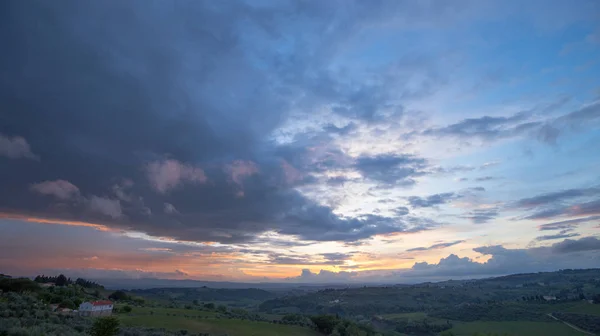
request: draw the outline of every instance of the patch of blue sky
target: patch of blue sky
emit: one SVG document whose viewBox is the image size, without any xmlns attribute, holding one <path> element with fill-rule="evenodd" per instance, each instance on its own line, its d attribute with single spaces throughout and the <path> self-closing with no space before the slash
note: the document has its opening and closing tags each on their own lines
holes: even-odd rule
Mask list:
<svg viewBox="0 0 600 336">
<path fill-rule="evenodd" d="M 593 77 L 595 72 L 600 73 L 600 68 L 590 63 L 596 56 L 600 57 L 598 48 L 586 47 L 589 51 L 569 54 L 562 53 L 563 49 L 571 43 L 581 43 L 581 37 L 593 31 L 588 27 L 572 27 L 560 32 L 540 34 L 526 24 L 516 22 L 512 24 L 487 24 L 479 30 L 482 40 L 467 51 L 468 60 L 465 64 L 467 73 L 476 73 L 483 74 L 477 83 L 484 84 L 481 90 L 470 99 L 457 102 L 457 108 L 470 109 L 485 105 L 503 104 L 513 102 L 547 100 L 551 101 L 562 96 L 580 97 L 589 94 L 576 87 L 551 85 L 563 78 L 571 78 L 584 75 Z M 590 70 L 586 73 L 577 73 L 574 69 L 588 64 Z"/>
</svg>

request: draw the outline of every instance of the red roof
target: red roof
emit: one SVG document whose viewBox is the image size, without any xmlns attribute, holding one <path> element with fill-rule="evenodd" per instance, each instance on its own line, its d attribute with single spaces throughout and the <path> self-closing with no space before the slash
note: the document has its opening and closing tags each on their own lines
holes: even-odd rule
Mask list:
<svg viewBox="0 0 600 336">
<path fill-rule="evenodd" d="M 111 301 L 107 300 L 103 300 L 99 301 L 95 301 L 90 303 L 94 306 L 98 306 L 111 305 L 113 304 Z"/>
</svg>

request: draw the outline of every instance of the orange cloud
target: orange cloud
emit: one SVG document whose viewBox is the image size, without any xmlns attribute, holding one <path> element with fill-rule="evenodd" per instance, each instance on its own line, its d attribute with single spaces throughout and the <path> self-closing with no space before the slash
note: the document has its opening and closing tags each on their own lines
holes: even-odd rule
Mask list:
<svg viewBox="0 0 600 336">
<path fill-rule="evenodd" d="M 88 227 L 96 229 L 96 230 L 109 232 L 110 231 L 121 231 L 116 229 L 107 227 L 105 225 L 86 222 L 78 221 L 74 221 L 58 219 L 45 218 L 41 217 L 32 217 L 25 215 L 5 213 L 0 213 L 0 219 L 18 220 L 36 223 L 46 224 L 63 225 L 73 226 Z"/>
</svg>

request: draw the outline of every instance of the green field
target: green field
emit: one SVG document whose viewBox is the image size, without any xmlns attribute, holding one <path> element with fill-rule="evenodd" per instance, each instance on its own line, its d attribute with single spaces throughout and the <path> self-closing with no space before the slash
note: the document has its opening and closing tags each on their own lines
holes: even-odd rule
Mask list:
<svg viewBox="0 0 600 336">
<path fill-rule="evenodd" d="M 386 314 L 381 316 L 383 319 L 393 321 L 399 321 L 403 320 L 409 322 L 416 322 L 427 321 L 431 324 L 440 323 L 445 324 L 447 320 L 429 316 L 424 312 L 411 312 L 413 313 L 408 313 Z"/>
<path fill-rule="evenodd" d="M 574 330 L 564 324 L 557 322 L 536 322 L 513 321 L 509 322 L 474 322 L 458 323 L 451 331 L 457 336 L 471 336 L 476 333 L 495 333 L 500 335 L 519 336 L 583 336 L 584 334 Z"/>
<path fill-rule="evenodd" d="M 273 324 L 266 322 L 262 322 L 234 319 L 220 319 L 216 317 L 216 313 L 212 312 L 193 310 L 165 308 L 141 308 L 135 307 L 131 314 L 118 314 L 119 318 L 124 326 L 140 326 L 150 328 L 163 328 L 171 330 L 180 330 L 185 329 L 191 332 L 202 332 L 217 335 L 226 334 L 240 336 L 319 336 L 320 334 L 310 329 L 296 326 Z M 150 315 L 150 310 L 155 313 Z"/>
<path fill-rule="evenodd" d="M 584 302 L 583 302 L 571 306 L 565 309 L 559 311 L 564 312 L 577 313 L 593 315 L 600 316 L 600 305 L 596 304 L 591 304 Z"/>
</svg>

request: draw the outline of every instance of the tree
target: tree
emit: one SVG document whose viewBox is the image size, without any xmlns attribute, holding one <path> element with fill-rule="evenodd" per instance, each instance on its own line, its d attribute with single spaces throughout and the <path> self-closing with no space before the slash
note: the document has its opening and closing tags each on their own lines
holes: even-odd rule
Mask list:
<svg viewBox="0 0 600 336">
<path fill-rule="evenodd" d="M 120 323 L 116 317 L 110 316 L 106 316 L 108 317 L 103 317 L 97 318 L 94 322 L 92 327 L 90 331 L 90 335 L 95 336 L 112 336 L 116 335 L 119 331 L 119 327 Z"/>
<path fill-rule="evenodd" d="M 127 305 L 123 307 L 122 310 L 122 311 L 126 313 L 130 313 L 132 311 L 132 307 L 131 307 Z"/>
<path fill-rule="evenodd" d="M 217 308 L 218 311 L 222 313 L 226 313 L 227 311 L 227 307 L 223 305 L 219 305 Z"/>
<path fill-rule="evenodd" d="M 119 300 L 125 300 L 129 299 L 129 297 L 124 291 L 118 290 L 114 292 L 109 296 L 109 299 L 118 301 Z"/>
<path fill-rule="evenodd" d="M 317 316 L 313 316 L 310 318 L 311 320 L 316 326 L 318 330 L 328 335 L 332 333 L 336 326 L 339 321 L 335 316 L 329 315 L 321 315 Z"/>
<path fill-rule="evenodd" d="M 204 307 L 207 309 L 210 309 L 211 310 L 215 308 L 215 304 L 213 303 L 206 303 L 205 305 L 204 303 Z"/>
<path fill-rule="evenodd" d="M 65 299 L 60 302 L 59 307 L 60 308 L 76 309 L 76 306 L 73 301 L 72 301 L 68 299 Z"/>
<path fill-rule="evenodd" d="M 68 283 L 68 279 L 62 274 L 60 274 L 56 279 L 55 285 L 58 286 L 66 286 Z"/>
</svg>

